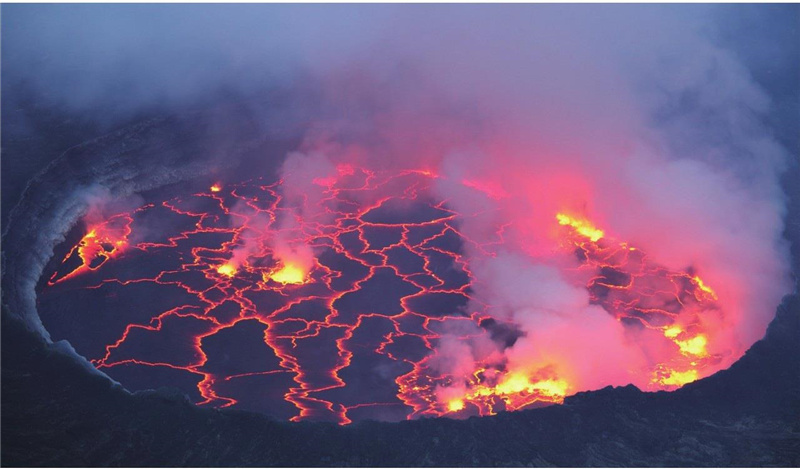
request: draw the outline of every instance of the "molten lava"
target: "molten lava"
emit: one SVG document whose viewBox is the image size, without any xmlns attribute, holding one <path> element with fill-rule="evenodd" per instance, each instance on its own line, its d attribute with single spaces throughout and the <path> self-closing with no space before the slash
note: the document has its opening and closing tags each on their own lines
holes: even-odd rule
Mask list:
<svg viewBox="0 0 800 469">
<path fill-rule="evenodd" d="M 698 379 L 703 369 L 709 369 L 721 361 L 722 356 L 707 353 L 708 336 L 701 332 L 704 314 L 718 310 L 717 297 L 713 290 L 705 284 L 698 275 L 691 275 L 687 272 L 672 272 L 654 263 L 640 249 L 610 240 L 601 241 L 604 233 L 586 222 L 559 215 L 557 217 L 560 224 L 574 227 L 576 237 L 571 241 L 572 245 L 585 259 L 583 268 L 589 268 L 599 274 L 590 281 L 588 286 L 593 302 L 600 305 L 620 319 L 634 320 L 646 328 L 659 330 L 662 336 L 674 343 L 678 352 L 667 362 L 658 364 L 652 374 L 650 385 L 657 388 L 670 389 Z M 587 244 L 580 239 L 587 237 L 592 243 Z M 681 320 L 689 326 L 685 329 L 679 324 Z"/>
<path fill-rule="evenodd" d="M 306 282 L 307 273 L 298 266 L 291 263 L 286 263 L 280 268 L 268 274 L 264 274 L 264 281 L 268 279 L 281 284 L 302 284 Z"/>
<path fill-rule="evenodd" d="M 696 284 L 699 289 L 712 300 L 718 300 L 716 293 L 710 288 L 703 283 L 702 279 L 698 276 L 694 276 L 692 279 Z"/>
<path fill-rule="evenodd" d="M 233 264 L 225 263 L 227 264 L 220 265 L 217 269 L 217 273 L 228 277 L 232 277 L 236 275 L 237 271 L 237 269 Z"/>
<path fill-rule="evenodd" d="M 487 319 L 516 327 L 472 297 L 475 279 L 463 247 L 467 245 L 492 257 L 503 244 L 502 226 L 493 241 L 479 244 L 460 231 L 460 221 L 481 215 L 457 213 L 430 196 L 432 183 L 441 176 L 427 170 L 384 173 L 340 165 L 335 175 L 313 180 L 324 194 L 313 206 L 290 207 L 281 195 L 281 184 L 258 180 L 236 184 L 214 184 L 207 193 L 150 204 L 129 213 L 118 214 L 88 230 L 51 277 L 42 299 L 56 303 L 83 288 L 100 299 L 113 298 L 135 288 L 152 288 L 168 305 L 135 319 L 116 315 L 127 324 L 121 331 L 92 338 L 104 344 L 102 354 L 76 345 L 96 366 L 124 384 L 152 372 L 153 380 L 141 386 L 170 385 L 173 378 L 192 389 L 200 406 L 281 409 L 275 414 L 291 420 L 328 420 L 344 424 L 389 409 L 402 417 L 489 414 L 544 404 L 561 403 L 568 394 L 582 390 L 567 371 L 570 364 L 555 358 L 514 368 L 502 360 L 486 359 L 465 375 L 440 373 L 434 365 L 446 329 L 467 323 L 473 327 L 458 339 L 465 342 L 476 335 L 490 336 Z M 696 265 L 679 272 L 662 267 L 638 248 L 614 239 L 586 218 L 558 212 L 551 221 L 561 237 L 554 248 L 579 259 L 577 268 L 590 299 L 649 344 L 657 346 L 659 362 L 653 367 L 631 371 L 652 389 L 673 389 L 715 371 L 721 357 L 714 333 L 703 320 L 706 314 L 720 314 L 717 293 L 700 278 Z M 175 220 L 176 232 L 131 244 L 127 241 L 148 217 Z M 274 239 L 287 239 L 312 249 L 312 263 L 289 260 L 278 254 Z M 256 337 L 257 347 L 235 360 L 236 333 Z M 510 197 L 498 187 L 467 181 L 467 185 L 493 199 Z M 263 393 L 235 383 L 263 383 Z M 297 219 L 297 225 L 280 225 L 276 219 Z M 260 400 L 281 401 L 271 408 Z M 103 335 L 102 326 L 91 331 Z M 120 268 L 105 270 L 108 263 Z"/>
<path fill-rule="evenodd" d="M 77 245 L 71 249 L 62 262 L 63 267 L 52 274 L 49 281 L 51 285 L 64 281 L 87 271 L 97 270 L 108 260 L 119 255 L 127 245 L 127 239 L 131 232 L 130 225 L 133 219 L 127 214 L 119 214 L 96 226 L 90 228 Z"/>
<path fill-rule="evenodd" d="M 604 237 L 604 232 L 591 224 L 588 220 L 573 217 L 559 212 L 555 217 L 560 225 L 572 227 L 576 233 L 589 239 L 590 241 L 595 242 Z"/>
</svg>

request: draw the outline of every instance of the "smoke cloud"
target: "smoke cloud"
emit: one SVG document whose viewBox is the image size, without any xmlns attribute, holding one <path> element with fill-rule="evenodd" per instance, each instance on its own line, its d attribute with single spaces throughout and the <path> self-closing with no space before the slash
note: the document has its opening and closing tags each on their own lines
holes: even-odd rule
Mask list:
<svg viewBox="0 0 800 469">
<path fill-rule="evenodd" d="M 715 17 L 735 15 L 737 10 L 696 6 L 476 5 L 444 6 L 131 6 L 3 6 L 4 84 L 21 83 L 80 113 L 105 113 L 110 122 L 142 112 L 200 106 L 226 93 L 247 96 L 284 91 L 296 115 L 275 117 L 267 104 L 252 109 L 266 133 L 283 119 L 302 123 L 305 133 L 301 146 L 287 155 L 280 172 L 284 210 L 277 223 L 280 234 L 271 247 L 278 259 L 310 269 L 316 254 L 310 247 L 293 244 L 294 217 L 323 220 L 327 213 L 303 213 L 291 207 L 316 207 L 325 194 L 325 180 L 347 165 L 385 170 L 422 169 L 438 176 L 430 197 L 445 201 L 455 212 L 479 215 L 464 219 L 458 230 L 475 243 L 463 246 L 475 281 L 469 311 L 486 305 L 520 331 L 513 344 L 483 339 L 463 341 L 464 330 L 446 330 L 430 364 L 440 372 L 463 378 L 487 361 L 528 376 L 554 374 L 570 382 L 571 391 L 631 383 L 646 387 L 651 377 L 640 372 L 659 363 L 660 352 L 647 331 L 631 329 L 592 301 L 573 253 L 559 250 L 558 212 L 586 218 L 612 238 L 631 244 L 668 270 L 693 272 L 716 292 L 720 311 L 706 315 L 709 353 L 723 356 L 712 371 L 727 367 L 763 334 L 779 299 L 791 289 L 787 242 L 783 239 L 785 204 L 780 178 L 787 166 L 788 155 L 765 122 L 774 105 L 736 53 L 722 42 Z M 443 401 L 465 394 L 458 384 L 439 390 Z M 495 242 L 501 236 L 503 249 L 491 252 L 476 248 Z"/>
</svg>

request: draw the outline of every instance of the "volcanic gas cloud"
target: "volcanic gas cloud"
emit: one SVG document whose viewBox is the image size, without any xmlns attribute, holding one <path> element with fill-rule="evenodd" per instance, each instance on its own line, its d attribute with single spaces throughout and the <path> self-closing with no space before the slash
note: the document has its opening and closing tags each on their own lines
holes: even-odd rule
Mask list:
<svg viewBox="0 0 800 469">
<path fill-rule="evenodd" d="M 326 66 L 319 93 L 322 109 L 312 117 L 304 142 L 284 159 L 279 176 L 271 178 L 255 166 L 244 176 L 209 181 L 204 190 L 145 201 L 133 210 L 104 210 L 104 219 L 85 222 L 40 293 L 41 317 L 54 337 L 67 337 L 95 366 L 131 389 L 176 385 L 201 405 L 258 410 L 284 419 L 350 422 L 358 419 L 485 415 L 558 402 L 575 392 L 631 383 L 645 390 L 671 390 L 730 366 L 764 331 L 775 305 L 788 289 L 779 182 L 783 153 L 758 122 L 769 104 L 732 55 L 699 37 L 688 21 L 675 22 L 653 11 L 621 26 L 612 10 L 564 17 L 507 18 L 502 31 L 476 37 L 467 25 L 483 23 L 480 10 L 468 10 L 449 26 L 399 15 L 414 39 L 385 40 L 380 54 Z"/>
</svg>

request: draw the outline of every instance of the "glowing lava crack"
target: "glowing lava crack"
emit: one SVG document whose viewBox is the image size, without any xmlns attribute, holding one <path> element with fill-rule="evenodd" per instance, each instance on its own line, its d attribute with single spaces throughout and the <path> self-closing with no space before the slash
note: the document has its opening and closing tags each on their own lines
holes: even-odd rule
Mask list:
<svg viewBox="0 0 800 469">
<path fill-rule="evenodd" d="M 524 370 L 509 369 L 504 363 L 480 363 L 468 378 L 437 374 L 433 365 L 444 331 L 463 321 L 488 336 L 491 323 L 515 328 L 473 297 L 474 277 L 464 246 L 491 254 L 504 243 L 501 230 L 492 243 L 476 244 L 459 230 L 460 221 L 473 215 L 453 212 L 446 204 L 425 198 L 437 176 L 424 170 L 389 174 L 340 166 L 338 177 L 314 181 L 324 195 L 318 203 L 293 205 L 282 196 L 282 182 L 268 184 L 258 180 L 239 184 L 215 184 L 206 192 L 150 204 L 90 227 L 54 270 L 41 293 L 42 316 L 50 332 L 68 339 L 99 368 L 132 389 L 170 385 L 189 393 L 201 405 L 250 409 L 293 420 L 328 420 L 340 423 L 366 418 L 402 419 L 423 416 L 491 414 L 541 404 L 562 402 L 566 395 L 581 390 L 559 372 L 559 363 L 541 363 Z M 652 389 L 671 389 L 708 374 L 721 358 L 708 352 L 710 336 L 703 328 L 702 315 L 717 308 L 717 294 L 693 271 L 671 271 L 652 261 L 638 248 L 615 240 L 582 216 L 559 212 L 551 218 L 560 235 L 560 248 L 577 256 L 591 301 L 630 327 L 655 331 L 669 349 L 669 359 L 644 372 Z"/>
</svg>

